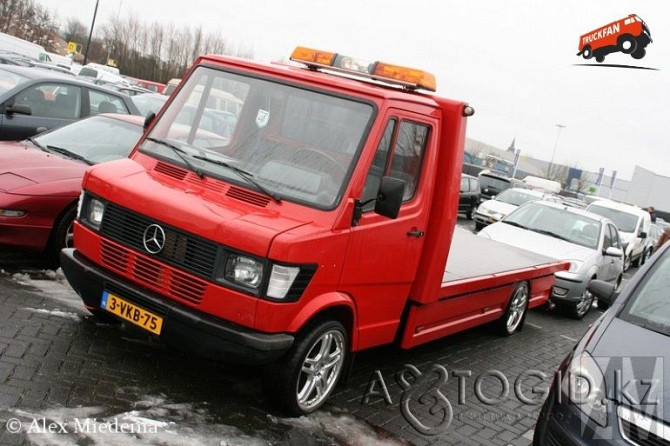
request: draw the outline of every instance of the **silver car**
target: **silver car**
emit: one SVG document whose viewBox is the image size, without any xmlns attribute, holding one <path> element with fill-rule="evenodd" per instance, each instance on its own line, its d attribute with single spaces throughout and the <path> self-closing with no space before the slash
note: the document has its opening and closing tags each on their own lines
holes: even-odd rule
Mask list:
<svg viewBox="0 0 670 446">
<path fill-rule="evenodd" d="M 593 303 L 595 297 L 585 288 L 592 279 L 604 280 L 619 286 L 623 276 L 623 251 L 618 231 L 615 225 L 607 218 L 578 209 L 555 203 L 540 201 L 534 201 L 521 206 L 499 222 L 491 224 L 478 233 L 481 236 L 517 247 L 558 259 L 570 262 L 569 270 L 556 273 L 555 284 L 550 298 L 552 302 L 566 310 L 573 318 L 580 319 L 586 315 Z"/>
</svg>

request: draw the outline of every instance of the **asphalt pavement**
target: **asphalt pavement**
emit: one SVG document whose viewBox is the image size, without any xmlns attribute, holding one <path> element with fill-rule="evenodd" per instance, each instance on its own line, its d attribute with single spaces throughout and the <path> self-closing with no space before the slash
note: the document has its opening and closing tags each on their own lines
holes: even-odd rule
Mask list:
<svg viewBox="0 0 670 446">
<path fill-rule="evenodd" d="M 39 445 L 356 445 L 380 444 L 451 445 L 529 445 L 544 394 L 557 366 L 601 312 L 595 306 L 583 321 L 575 321 L 546 308 L 529 312 L 524 330 L 510 337 L 500 337 L 491 326 L 480 327 L 407 351 L 390 346 L 358 353 L 348 382 L 340 386 L 325 408 L 305 418 L 283 418 L 264 402 L 258 368 L 238 367 L 198 359 L 170 351 L 149 338 L 121 326 L 93 321 L 60 274 L 37 268 L 22 260 L 0 258 L 0 345 L 0 445 L 28 444 Z M 473 223 L 459 219 L 459 225 L 471 228 Z"/>
</svg>

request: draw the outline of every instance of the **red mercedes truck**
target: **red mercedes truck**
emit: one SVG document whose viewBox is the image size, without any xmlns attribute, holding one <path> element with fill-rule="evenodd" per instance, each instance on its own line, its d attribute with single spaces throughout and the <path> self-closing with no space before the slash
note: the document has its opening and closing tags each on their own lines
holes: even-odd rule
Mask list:
<svg viewBox="0 0 670 446">
<path fill-rule="evenodd" d="M 467 103 L 435 96 L 435 77 L 421 70 L 300 47 L 292 55 L 293 65 L 265 64 L 222 56 L 201 56 L 157 116 L 148 118 L 146 131 L 129 158 L 95 166 L 86 172 L 75 228 L 75 248 L 62 251 L 62 269 L 93 315 L 116 319 L 191 354 L 237 363 L 264 364 L 267 395 L 291 415 L 309 413 L 322 405 L 350 364 L 355 352 L 394 342 L 408 349 L 484 323 L 495 322 L 506 336 L 522 327 L 527 310 L 548 301 L 555 274 L 569 265 L 456 230 L 466 120 L 474 111 Z M 210 100 L 225 92 L 240 99 L 240 110 L 232 116 Z"/>
</svg>

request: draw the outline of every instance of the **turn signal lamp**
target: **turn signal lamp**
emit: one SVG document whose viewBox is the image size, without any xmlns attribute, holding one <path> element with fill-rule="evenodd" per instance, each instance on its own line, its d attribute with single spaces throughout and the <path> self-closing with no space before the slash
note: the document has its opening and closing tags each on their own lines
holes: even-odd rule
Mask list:
<svg viewBox="0 0 670 446">
<path fill-rule="evenodd" d="M 431 74 L 421 70 L 389 64 L 377 61 L 370 61 L 333 53 L 301 47 L 297 47 L 291 56 L 291 60 L 304 63 L 311 68 L 325 68 L 346 73 L 360 75 L 373 79 L 400 85 L 410 89 L 420 88 L 431 91 L 436 91 L 436 84 L 435 77 Z"/>
</svg>

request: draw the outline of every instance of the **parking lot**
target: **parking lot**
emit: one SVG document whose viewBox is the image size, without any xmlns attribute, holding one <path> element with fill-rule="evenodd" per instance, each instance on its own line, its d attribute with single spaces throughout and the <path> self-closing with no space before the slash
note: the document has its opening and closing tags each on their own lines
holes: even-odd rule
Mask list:
<svg viewBox="0 0 670 446">
<path fill-rule="evenodd" d="M 479 327 L 406 352 L 391 346 L 358 353 L 348 382 L 340 387 L 325 408 L 310 416 L 293 419 L 278 415 L 263 401 L 259 369 L 197 360 L 168 350 L 146 338 L 116 326 L 93 321 L 60 275 L 16 265 L 0 273 L 0 444 L 70 445 L 97 444 L 282 445 L 451 444 L 529 445 L 545 389 L 551 384 L 553 370 L 601 312 L 595 308 L 580 322 L 546 309 L 531 311 L 522 331 L 509 338 L 500 337 L 490 326 Z M 470 228 L 473 223 L 459 218 L 459 224 Z"/>
</svg>

